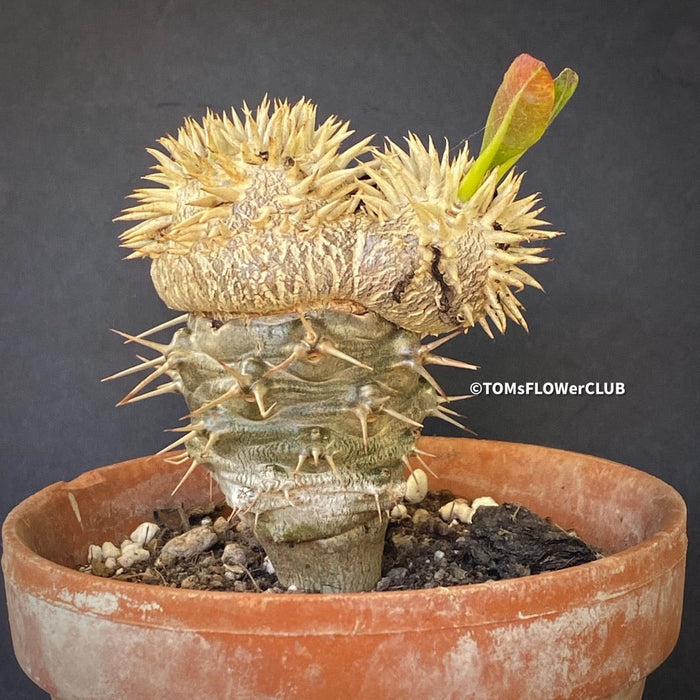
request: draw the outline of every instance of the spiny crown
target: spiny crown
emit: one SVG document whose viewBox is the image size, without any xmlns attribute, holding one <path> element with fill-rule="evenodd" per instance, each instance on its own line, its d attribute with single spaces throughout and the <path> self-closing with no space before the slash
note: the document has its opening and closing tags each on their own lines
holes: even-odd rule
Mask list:
<svg viewBox="0 0 700 700">
<path fill-rule="evenodd" d="M 492 171 L 471 198 L 465 202 L 458 197 L 459 184 L 473 163 L 466 144 L 452 160 L 447 139 L 441 156 L 429 137 L 427 149 L 414 133 L 407 136 L 407 151 L 387 139 L 386 151 L 371 150 L 376 160 L 364 168 L 368 179 L 361 183 L 363 201 L 379 220 L 410 216 L 416 221 L 420 244 L 426 250 L 440 244 L 441 256 L 440 265 L 445 282 L 459 295 L 467 276 L 461 266 L 459 238 L 473 236 L 475 224 L 485 240 L 484 255 L 488 263 L 482 297 L 476 304 L 463 304 L 459 314 L 466 328 L 478 321 L 489 336 L 493 337 L 486 318 L 490 319 L 501 333 L 505 332 L 507 316 L 527 330 L 527 324 L 520 310 L 522 306 L 510 289 L 520 291 L 527 285 L 543 290 L 540 284 L 531 276 L 519 268 L 520 264 L 542 264 L 550 259 L 540 256 L 547 248 L 532 248 L 521 245 L 530 241 L 552 238 L 562 234 L 538 228 L 548 223 L 538 218 L 543 208 L 532 209 L 539 200 L 535 194 L 516 201 L 523 176 L 511 170 L 499 185 L 497 171 Z M 434 259 L 425 257 L 423 266 L 431 265 Z"/>
<path fill-rule="evenodd" d="M 243 117 L 207 114 L 201 124 L 190 118 L 178 132 L 159 141 L 168 153 L 148 149 L 159 162 L 148 178 L 166 187 L 137 190 L 132 196 L 140 201 L 119 219 L 143 221 L 121 234 L 122 245 L 134 251 L 127 257 L 150 257 L 158 263 L 157 277 L 168 281 L 157 289 L 169 306 L 201 313 L 202 301 L 233 285 L 253 286 L 247 272 L 251 257 L 263 260 L 270 282 L 265 291 L 231 295 L 237 299 L 256 299 L 255 305 L 231 301 L 211 305 L 212 313 L 253 314 L 279 313 L 289 309 L 289 289 L 306 276 L 310 287 L 327 273 L 325 260 L 315 254 L 281 259 L 274 248 L 281 244 L 302 250 L 309 240 L 324 240 L 324 249 L 335 251 L 338 285 L 304 301 L 321 308 L 345 300 L 384 315 L 399 326 L 427 335 L 461 327 L 466 330 L 478 322 L 490 336 L 489 320 L 503 333 L 508 317 L 527 329 L 521 305 L 513 293 L 527 286 L 542 287 L 518 265 L 545 263 L 544 248 L 527 248 L 527 243 L 560 235 L 543 229 L 535 195 L 516 200 L 522 178 L 511 170 L 500 183 L 497 171 L 490 172 L 467 202 L 458 197 L 459 183 L 474 163 L 466 144 L 452 159 L 448 143 L 440 155 L 430 139 L 426 148 L 414 134 L 408 135 L 406 151 L 389 140 L 383 151 L 369 146 L 372 136 L 341 152 L 340 146 L 353 132 L 334 116 L 316 127 L 316 106 L 303 99 L 291 107 L 286 101 L 269 102 L 266 97 L 254 113 L 244 105 Z M 173 289 L 180 280 L 187 289 L 178 296 L 163 297 L 165 288 Z M 391 254 L 371 255 L 378 245 L 367 242 L 374 236 Z M 196 285 L 197 306 L 182 301 Z M 401 290 L 400 299 L 387 300 L 385 289 Z M 182 273 L 191 269 L 198 273 L 184 284 Z M 278 303 L 275 296 L 293 276 Z M 373 288 L 373 278 L 381 278 L 382 289 Z M 201 287 L 217 271 L 210 289 Z M 184 268 L 176 261 L 182 257 L 189 261 Z"/>
<path fill-rule="evenodd" d="M 209 111 L 200 124 L 189 117 L 176 135 L 158 139 L 167 154 L 154 149 L 146 149 L 158 162 L 155 173 L 145 177 L 166 187 L 137 189 L 131 196 L 140 203 L 124 211 L 120 221 L 145 220 L 119 236 L 125 246 L 135 251 L 127 257 L 158 257 L 161 253 L 185 254 L 200 241 L 223 244 L 245 225 L 263 229 L 274 224 L 281 233 L 300 226 L 310 229 L 326 220 L 331 220 L 356 208 L 360 199 L 351 197 L 357 192 L 359 166 L 346 166 L 367 151 L 371 136 L 341 153 L 340 146 L 353 133 L 348 124 L 332 116 L 316 127 L 316 105 L 304 99 L 292 106 L 286 101 L 275 101 L 272 114 L 267 96 L 254 113 L 245 104 L 243 108 L 244 121 L 233 109 L 230 115 L 216 115 Z"/>
</svg>

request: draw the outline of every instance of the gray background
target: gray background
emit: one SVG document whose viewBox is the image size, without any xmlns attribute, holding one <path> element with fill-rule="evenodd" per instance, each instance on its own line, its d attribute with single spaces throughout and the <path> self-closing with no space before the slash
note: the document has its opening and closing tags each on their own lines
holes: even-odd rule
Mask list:
<svg viewBox="0 0 700 700">
<path fill-rule="evenodd" d="M 319 103 L 321 117 L 334 113 L 351 120 L 359 135 L 373 133 L 399 140 L 409 129 L 455 145 L 470 135 L 476 149 L 491 98 L 509 61 L 524 50 L 546 61 L 553 73 L 569 64 L 582 75 L 579 90 L 542 142 L 523 158 L 525 192 L 542 191 L 548 220 L 569 234 L 551 244 L 555 262 L 536 271 L 548 294 L 523 293 L 531 334 L 514 327 L 493 343 L 479 329 L 451 343 L 445 353 L 482 365 L 479 375 L 455 370 L 437 373 L 453 393 L 467 393 L 470 381 L 621 381 L 627 385 L 624 397 L 478 397 L 465 404 L 469 425 L 483 437 L 544 444 L 604 456 L 656 474 L 679 489 L 689 503 L 691 542 L 684 628 L 676 652 L 648 682 L 647 698 L 691 698 L 698 682 L 698 475 L 697 471 L 698 357 L 698 132 L 700 64 L 699 10 L 684 2 L 474 1 L 366 2 L 186 2 L 5 2 L 0 18 L 1 124 L 0 172 L 2 431 L 0 518 L 23 498 L 53 481 L 70 479 L 87 469 L 154 452 L 167 442 L 161 429 L 176 425 L 183 409 L 178 397 L 164 397 L 117 410 L 114 405 L 131 383 L 100 384 L 98 379 L 130 364 L 134 353 L 107 330 L 141 331 L 172 316 L 152 291 L 146 262 L 124 262 L 115 237 L 124 227 L 110 222 L 153 161 L 143 150 L 159 136 L 176 129 L 183 117 L 259 101 L 264 93 L 294 100 L 305 94 Z M 0 697 L 43 698 L 14 662 L 5 614 L 0 615 Z M 426 433 L 453 434 L 448 425 L 428 423 Z"/>
</svg>

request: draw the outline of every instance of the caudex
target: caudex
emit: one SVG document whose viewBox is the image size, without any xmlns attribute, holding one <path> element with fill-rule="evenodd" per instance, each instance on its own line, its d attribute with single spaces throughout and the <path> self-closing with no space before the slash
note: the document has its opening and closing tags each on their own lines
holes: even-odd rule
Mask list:
<svg viewBox="0 0 700 700">
<path fill-rule="evenodd" d="M 371 146 L 371 136 L 342 151 L 342 143 L 354 132 L 334 116 L 317 126 L 315 106 L 309 100 L 262 102 L 258 109 L 186 120 L 176 135 L 159 139 L 164 150 L 149 150 L 158 163 L 146 178 L 160 186 L 135 190 L 136 203 L 118 219 L 139 222 L 120 235 L 129 258 L 150 258 L 155 290 L 169 307 L 186 313 L 137 336 L 121 335 L 158 353 L 113 377 L 151 370 L 120 403 L 129 403 L 171 392 L 183 393 L 189 410 L 181 436 L 162 451 L 185 447 L 185 478 L 198 464 L 212 472 L 230 505 L 255 529 L 283 584 L 307 591 L 355 591 L 371 589 L 379 578 L 388 510 L 404 497 L 410 456 L 425 456 L 415 445 L 425 418 L 431 415 L 461 426 L 449 404 L 463 397 L 448 397 L 426 368 L 432 364 L 474 369 L 474 365 L 437 355 L 440 345 L 477 324 L 492 338 L 491 324 L 504 333 L 508 318 L 527 329 L 516 293 L 526 286 L 541 287 L 520 265 L 546 263 L 545 248 L 528 245 L 560 235 L 544 228 L 535 195 L 517 199 L 522 179 L 512 168 L 517 160 L 542 134 L 576 89 L 577 75 L 567 68 L 554 80 L 543 63 L 524 53 L 508 69 L 489 112 L 479 156 L 472 159 L 466 145 L 453 156 L 409 133 L 406 149 L 388 140 L 383 149 Z M 184 323 L 167 345 L 147 339 L 151 333 Z M 142 391 L 161 376 L 168 380 L 149 391 Z M 448 334 L 422 345 L 425 335 Z"/>
</svg>

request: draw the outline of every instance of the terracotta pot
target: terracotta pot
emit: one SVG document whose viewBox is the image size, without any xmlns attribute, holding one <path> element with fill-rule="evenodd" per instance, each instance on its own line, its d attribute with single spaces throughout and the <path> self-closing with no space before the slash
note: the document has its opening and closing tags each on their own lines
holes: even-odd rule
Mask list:
<svg viewBox="0 0 700 700">
<path fill-rule="evenodd" d="M 208 501 L 208 479 L 201 469 L 172 500 L 168 495 L 183 471 L 153 456 L 90 471 L 71 482 L 54 484 L 21 503 L 8 517 L 3 529 L 5 581 L 15 652 L 26 674 L 55 698 L 360 698 L 641 698 L 645 677 L 667 657 L 677 640 L 681 615 L 686 543 L 684 502 L 674 490 L 650 475 L 599 458 L 534 446 L 464 439 L 424 438 L 421 447 L 439 456 L 430 464 L 440 478 L 431 485 L 468 497 L 490 495 L 500 501 L 517 501 L 614 554 L 602 560 L 561 571 L 494 583 L 416 591 L 335 595 L 199 592 L 126 583 L 80 573 L 72 568 L 85 560 L 88 544 L 120 539 L 157 507 Z"/>
</svg>

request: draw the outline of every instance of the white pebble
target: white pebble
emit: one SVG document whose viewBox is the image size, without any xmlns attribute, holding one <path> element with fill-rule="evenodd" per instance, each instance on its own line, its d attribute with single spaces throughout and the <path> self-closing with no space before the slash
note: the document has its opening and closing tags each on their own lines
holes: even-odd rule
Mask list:
<svg viewBox="0 0 700 700">
<path fill-rule="evenodd" d="M 204 526 L 207 526 L 212 524 L 212 518 L 208 516 L 206 516 L 201 519 L 200 524 Z"/>
<path fill-rule="evenodd" d="M 104 558 L 104 555 L 101 547 L 98 545 L 91 544 L 88 549 L 88 563 L 97 562 L 102 562 Z"/>
<path fill-rule="evenodd" d="M 408 513 L 407 509 L 405 505 L 401 503 L 394 506 L 390 512 L 390 518 L 394 520 L 400 520 L 407 517 Z"/>
<path fill-rule="evenodd" d="M 116 559 L 121 553 L 119 548 L 110 541 L 105 541 L 102 546 L 102 551 L 105 557 L 105 561 L 110 558 Z"/>
<path fill-rule="evenodd" d="M 446 522 L 458 521 L 462 523 L 469 523 L 471 520 L 473 510 L 465 499 L 458 498 L 442 506 L 439 510 L 440 517 Z"/>
<path fill-rule="evenodd" d="M 131 552 L 141 548 L 141 545 L 137 543 L 130 540 L 126 540 L 121 547 L 120 554 L 123 555 Z"/>
<path fill-rule="evenodd" d="M 471 513 L 468 522 L 471 523 L 474 514 L 478 508 L 483 507 L 498 507 L 499 504 L 492 498 L 487 496 L 483 496 L 485 497 L 480 497 L 473 500 L 471 506 Z"/>
<path fill-rule="evenodd" d="M 271 575 L 275 573 L 275 569 L 270 560 L 269 557 L 266 556 L 263 561 L 262 565 L 266 572 Z"/>
<path fill-rule="evenodd" d="M 418 503 L 424 499 L 428 492 L 428 485 L 427 474 L 421 469 L 415 469 L 409 476 L 406 482 L 405 500 L 411 503 Z"/>
<path fill-rule="evenodd" d="M 104 564 L 105 568 L 108 570 L 112 571 L 116 570 L 117 566 L 117 562 L 115 557 L 110 556 L 105 559 Z"/>
<path fill-rule="evenodd" d="M 123 553 L 117 560 L 117 564 L 121 567 L 128 568 L 139 562 L 147 561 L 150 557 L 150 553 L 145 549 L 136 545 L 136 549 L 130 549 Z"/>
<path fill-rule="evenodd" d="M 160 529 L 155 523 L 149 522 L 143 522 L 131 533 L 130 538 L 131 541 L 141 546 L 149 543 L 158 533 Z"/>
<path fill-rule="evenodd" d="M 473 500 L 471 505 L 472 509 L 476 509 L 483 506 L 492 507 L 497 507 L 500 505 L 491 497 L 487 496 L 483 496 Z"/>
</svg>

